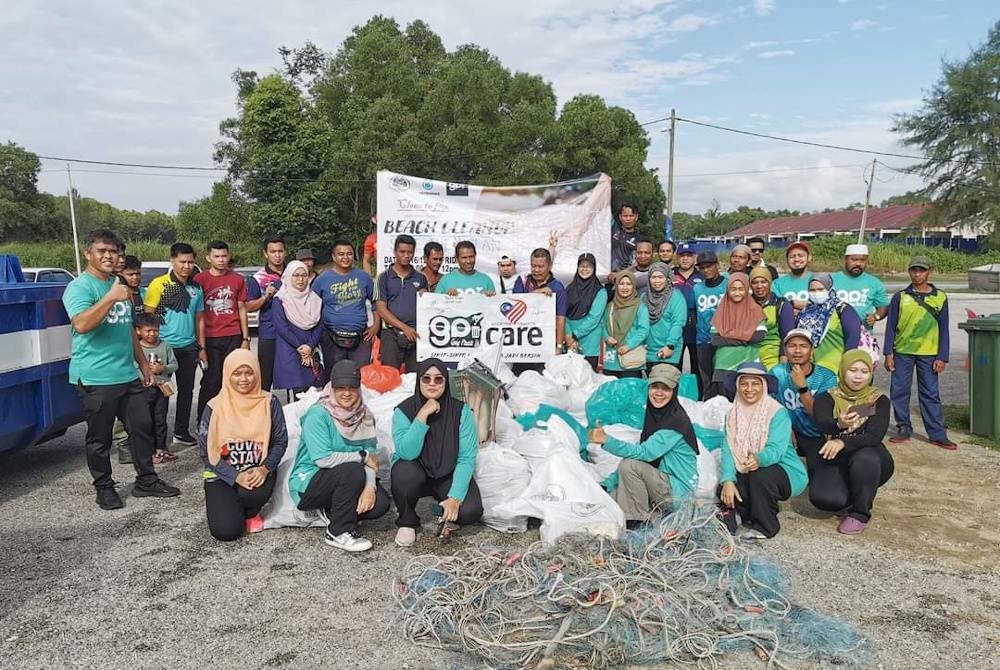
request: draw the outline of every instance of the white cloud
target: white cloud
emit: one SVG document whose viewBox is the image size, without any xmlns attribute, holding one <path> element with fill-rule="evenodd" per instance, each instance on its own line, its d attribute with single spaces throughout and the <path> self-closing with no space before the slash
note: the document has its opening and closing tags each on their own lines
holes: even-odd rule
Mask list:
<svg viewBox="0 0 1000 670">
<path fill-rule="evenodd" d="M 711 25 L 717 22 L 717 18 L 692 14 L 684 14 L 674 19 L 669 23 L 668 28 L 671 32 L 694 32 L 705 26 Z"/>
<path fill-rule="evenodd" d="M 795 54 L 795 51 L 791 50 L 772 50 L 770 51 L 763 51 L 758 53 L 758 57 L 764 59 L 770 59 L 774 58 L 791 56 Z"/>
<path fill-rule="evenodd" d="M 742 49 L 747 50 L 752 50 L 760 48 L 778 46 L 780 42 L 773 40 L 766 40 L 764 41 L 752 41 L 747 43 L 743 45 Z"/>
<path fill-rule="evenodd" d="M 776 3 L 775 0 L 753 0 L 753 5 L 755 13 L 759 16 L 764 16 L 774 12 Z"/>
<path fill-rule="evenodd" d="M 859 19 L 850 24 L 849 29 L 852 31 L 864 31 L 875 27 L 879 25 L 877 21 L 866 19 Z"/>
</svg>

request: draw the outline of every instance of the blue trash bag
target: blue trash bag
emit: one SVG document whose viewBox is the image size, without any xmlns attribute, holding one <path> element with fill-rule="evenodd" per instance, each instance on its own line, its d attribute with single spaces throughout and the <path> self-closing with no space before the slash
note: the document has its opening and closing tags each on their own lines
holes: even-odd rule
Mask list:
<svg viewBox="0 0 1000 670">
<path fill-rule="evenodd" d="M 605 425 L 614 424 L 625 424 L 631 427 L 642 429 L 647 401 L 648 383 L 644 378 L 624 378 L 605 383 L 598 388 L 586 403 L 585 409 L 589 427 L 596 426 L 598 421 Z"/>
</svg>

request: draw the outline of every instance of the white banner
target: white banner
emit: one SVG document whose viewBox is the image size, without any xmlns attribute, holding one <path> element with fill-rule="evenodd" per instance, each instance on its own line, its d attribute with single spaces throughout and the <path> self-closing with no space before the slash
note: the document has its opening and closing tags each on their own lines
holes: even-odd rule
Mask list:
<svg viewBox="0 0 1000 670">
<path fill-rule="evenodd" d="M 464 240 L 472 241 L 477 249 L 476 269 L 490 275 L 499 287 L 497 261 L 505 254 L 516 261 L 518 274 L 525 275 L 530 271 L 529 256 L 534 248 L 547 248 L 555 253 L 554 274 L 566 284 L 575 274 L 578 256 L 586 251 L 596 256 L 598 276 L 604 276 L 610 271 L 611 179 L 604 174 L 548 185 L 505 187 L 487 187 L 437 181 L 380 170 L 377 175 L 377 267 L 380 272 L 394 262 L 393 244 L 399 234 L 409 234 L 416 239 L 414 266 L 423 268 L 423 247 L 427 242 L 436 241 L 444 247 L 444 263 L 440 271 L 446 272 L 456 267 L 455 244 Z"/>
<path fill-rule="evenodd" d="M 425 293 L 419 296 L 417 302 L 418 360 L 435 357 L 447 362 L 458 361 L 483 345 L 501 342 L 503 359 L 508 362 L 538 363 L 547 361 L 555 352 L 555 297 L 541 294 L 500 295 L 489 297 L 479 294 L 461 294 L 457 296 Z"/>
</svg>

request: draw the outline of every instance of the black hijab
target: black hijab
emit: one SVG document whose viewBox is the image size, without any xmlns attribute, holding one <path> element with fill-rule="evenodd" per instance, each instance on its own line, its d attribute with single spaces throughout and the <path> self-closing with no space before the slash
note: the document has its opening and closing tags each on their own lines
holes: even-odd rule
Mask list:
<svg viewBox="0 0 1000 670">
<path fill-rule="evenodd" d="M 597 267 L 595 255 L 589 253 L 584 253 L 579 256 L 577 264 L 577 272 L 566 290 L 567 294 L 567 309 L 566 318 L 574 320 L 584 318 L 588 314 L 596 295 L 603 287 L 597 276 Z M 585 261 L 590 263 L 594 269 L 592 276 L 585 280 L 579 276 L 579 265 Z"/>
<path fill-rule="evenodd" d="M 457 462 L 459 447 L 459 429 L 464 403 L 451 396 L 449 385 L 449 370 L 438 358 L 430 358 L 418 363 L 416 373 L 417 379 L 414 395 L 400 403 L 398 407 L 412 422 L 426 401 L 420 389 L 420 379 L 430 368 L 437 368 L 445 378 L 444 391 L 439 400 L 440 410 L 427 419 L 428 430 L 424 439 L 424 446 L 418 459 L 429 477 L 436 479 L 449 476 L 453 472 Z"/>
<path fill-rule="evenodd" d="M 644 442 L 659 430 L 668 429 L 679 433 L 687 444 L 693 449 L 695 453 L 700 453 L 692 422 L 678 400 L 677 389 L 674 389 L 674 394 L 670 401 L 661 408 L 656 408 L 647 400 L 644 423 L 640 440 Z M 662 457 L 659 457 L 653 464 L 657 467 Z"/>
</svg>

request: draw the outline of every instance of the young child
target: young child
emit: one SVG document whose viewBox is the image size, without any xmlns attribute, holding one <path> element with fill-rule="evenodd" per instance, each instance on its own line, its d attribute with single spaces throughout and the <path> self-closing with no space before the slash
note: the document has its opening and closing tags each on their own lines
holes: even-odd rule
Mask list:
<svg viewBox="0 0 1000 670">
<path fill-rule="evenodd" d="M 162 464 L 178 459 L 167 447 L 168 434 L 167 421 L 169 398 L 173 391 L 170 382 L 171 377 L 177 369 L 177 361 L 170 345 L 159 339 L 160 322 L 158 317 L 151 313 L 144 313 L 134 317 L 134 324 L 140 343 L 154 375 L 154 385 L 147 389 L 148 399 L 154 427 L 154 450 L 153 460 L 154 464 Z"/>
</svg>

